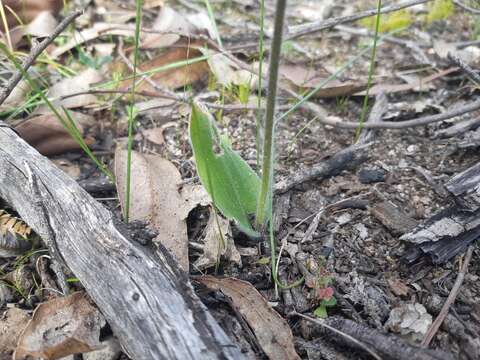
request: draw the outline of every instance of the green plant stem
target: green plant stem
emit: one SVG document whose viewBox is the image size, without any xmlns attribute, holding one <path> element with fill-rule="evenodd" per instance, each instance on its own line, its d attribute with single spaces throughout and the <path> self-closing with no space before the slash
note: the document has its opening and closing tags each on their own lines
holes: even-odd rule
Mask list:
<svg viewBox="0 0 480 360">
<path fill-rule="evenodd" d="M 131 191 L 131 171 L 132 155 L 133 133 L 133 127 L 135 119 L 134 112 L 133 108 L 135 103 L 135 90 L 137 70 L 138 58 L 139 40 L 142 11 L 142 0 L 136 0 L 136 12 L 135 35 L 135 47 L 134 51 L 133 74 L 131 97 L 131 106 L 129 111 L 128 126 L 127 160 L 126 189 L 125 213 L 124 216 L 126 222 L 128 223 L 129 219 L 129 214 Z"/>
<path fill-rule="evenodd" d="M 278 73 L 280 60 L 285 13 L 287 0 L 277 0 L 275 17 L 274 32 L 270 55 L 268 91 L 265 122 L 264 125 L 264 135 L 262 151 L 262 174 L 261 189 L 257 206 L 256 219 L 255 219 L 257 227 L 263 226 L 265 222 L 267 200 L 271 193 L 273 173 L 274 141 L 275 113 L 276 95 L 277 91 Z"/>
<path fill-rule="evenodd" d="M 258 83 L 257 104 L 258 108 L 256 120 L 256 156 L 257 174 L 260 167 L 260 162 L 261 150 L 260 146 L 261 140 L 262 118 L 262 87 L 263 71 L 264 49 L 264 21 L 265 11 L 264 0 L 261 0 L 260 5 L 260 26 L 259 49 L 259 68 Z"/>
<path fill-rule="evenodd" d="M 377 12 L 374 38 L 371 57 L 366 91 L 363 103 L 359 126 L 356 131 L 355 138 L 355 142 L 357 141 L 363 129 L 368 108 L 369 94 L 372 82 L 374 69 L 375 69 L 375 62 L 376 56 L 377 42 L 380 24 L 381 11 L 382 1 L 378 0 L 377 7 Z"/>
<path fill-rule="evenodd" d="M 222 39 L 221 41 L 220 33 L 219 33 L 215 18 L 213 8 L 212 8 L 209 0 L 204 0 L 206 8 L 207 8 L 208 15 L 209 17 L 214 30 L 216 39 L 218 44 L 220 48 L 223 48 Z"/>
</svg>

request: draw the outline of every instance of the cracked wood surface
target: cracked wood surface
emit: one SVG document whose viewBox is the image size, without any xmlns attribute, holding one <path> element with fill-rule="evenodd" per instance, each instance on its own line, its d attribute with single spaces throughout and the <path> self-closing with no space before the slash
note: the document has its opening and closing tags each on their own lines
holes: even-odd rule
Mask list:
<svg viewBox="0 0 480 360">
<path fill-rule="evenodd" d="M 95 200 L 72 179 L 6 127 L 0 127 L 0 197 L 8 202 L 48 245 L 49 250 L 57 254 L 81 282 L 104 315 L 129 356 L 137 360 L 146 359 L 240 359 L 244 356 L 225 334 L 195 294 L 185 273 L 181 272 L 175 262 L 163 248 L 157 256 L 147 249 L 125 238 L 115 227 L 111 213 Z"/>
</svg>

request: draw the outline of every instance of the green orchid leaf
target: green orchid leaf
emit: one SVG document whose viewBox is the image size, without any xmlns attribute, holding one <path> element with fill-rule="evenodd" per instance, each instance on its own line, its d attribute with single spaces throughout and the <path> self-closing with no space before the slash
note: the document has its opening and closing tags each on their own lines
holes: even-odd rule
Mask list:
<svg viewBox="0 0 480 360">
<path fill-rule="evenodd" d="M 203 185 L 211 197 L 214 204 L 225 217 L 235 220 L 240 230 L 252 237 L 258 237 L 259 233 L 252 228 L 249 217 L 256 212 L 257 200 L 260 190 L 260 179 L 245 161 L 230 147 L 230 143 L 226 137 L 220 134 L 210 113 L 199 104 L 192 104 L 189 128 L 191 142 L 198 174 Z"/>
</svg>

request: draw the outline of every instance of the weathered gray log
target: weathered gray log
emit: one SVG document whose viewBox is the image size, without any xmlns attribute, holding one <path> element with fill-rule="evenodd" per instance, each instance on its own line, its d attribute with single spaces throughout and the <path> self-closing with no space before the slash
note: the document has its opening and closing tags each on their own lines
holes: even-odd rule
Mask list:
<svg viewBox="0 0 480 360">
<path fill-rule="evenodd" d="M 477 211 L 480 207 L 480 162 L 456 175 L 447 182 L 445 186 L 450 193 L 455 196 L 456 203 L 460 205 L 461 208 L 471 211 Z"/>
<path fill-rule="evenodd" d="M 474 241 L 480 238 L 480 163 L 477 164 L 454 176 L 445 184 L 445 188 L 453 195 L 456 205 L 443 210 L 434 215 L 408 233 L 403 235 L 400 239 L 410 242 L 416 245 L 408 250 L 404 256 L 405 261 L 412 263 L 424 255 L 428 255 L 434 263 L 442 263 L 447 261 L 458 254 L 466 250 L 469 245 Z"/>
<path fill-rule="evenodd" d="M 60 257 L 80 281 L 104 315 L 129 356 L 136 360 L 167 359 L 240 359 L 244 356 L 225 334 L 195 294 L 186 275 L 178 269 L 177 265 L 165 249 L 161 249 L 158 256 L 124 237 L 114 225 L 111 213 L 95 200 L 74 181 L 21 139 L 10 129 L 0 122 L 0 194 L 42 238 L 48 245 L 50 252 Z"/>
</svg>

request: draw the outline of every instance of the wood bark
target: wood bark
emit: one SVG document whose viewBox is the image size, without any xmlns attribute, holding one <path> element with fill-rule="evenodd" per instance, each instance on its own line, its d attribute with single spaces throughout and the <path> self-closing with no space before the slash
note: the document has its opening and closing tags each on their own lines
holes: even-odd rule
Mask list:
<svg viewBox="0 0 480 360">
<path fill-rule="evenodd" d="M 439 212 L 408 233 L 403 235 L 401 239 L 412 243 L 416 245 L 405 254 L 405 259 L 409 262 L 414 262 L 424 254 L 428 254 L 434 263 L 443 263 L 458 254 L 465 251 L 469 245 L 480 237 L 480 163 L 478 163 L 453 177 L 445 184 L 445 188 L 453 195 L 455 201 L 455 205 Z"/>
<path fill-rule="evenodd" d="M 240 359 L 244 356 L 225 334 L 205 307 L 196 296 L 185 273 L 179 270 L 177 265 L 165 249 L 160 249 L 157 256 L 146 248 L 125 238 L 116 228 L 111 213 L 98 203 L 72 179 L 20 138 L 11 129 L 0 123 L 0 163 L 0 197 L 7 201 L 47 244 L 52 255 L 57 256 L 68 266 L 83 285 L 104 315 L 129 356 L 136 360 L 167 359 Z"/>
</svg>

